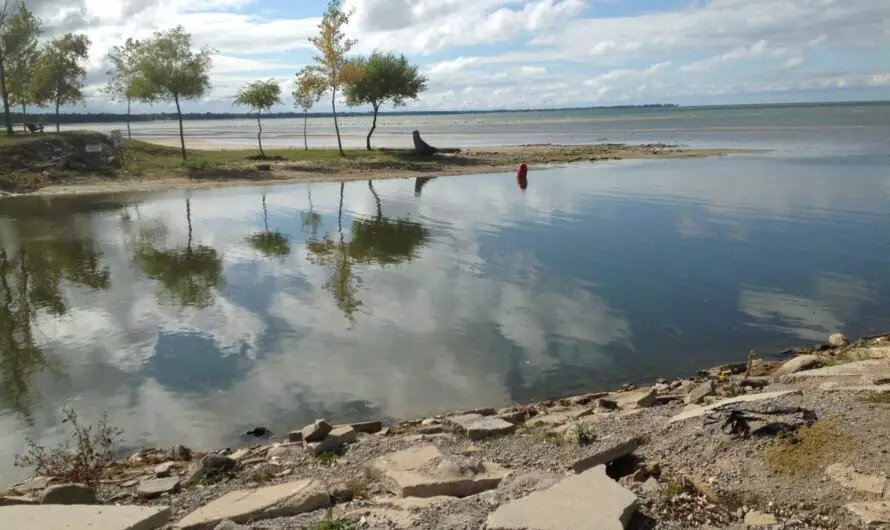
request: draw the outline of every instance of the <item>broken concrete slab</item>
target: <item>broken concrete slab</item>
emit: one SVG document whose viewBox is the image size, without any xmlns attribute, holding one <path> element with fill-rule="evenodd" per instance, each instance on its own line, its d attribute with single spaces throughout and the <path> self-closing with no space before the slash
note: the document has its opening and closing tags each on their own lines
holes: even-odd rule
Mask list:
<svg viewBox="0 0 890 530">
<path fill-rule="evenodd" d="M 859 491 L 874 494 L 878 496 L 882 495 L 888 483 L 888 479 L 886 477 L 863 474 L 858 472 L 852 467 L 844 464 L 837 463 L 828 466 L 825 471 L 826 475 L 845 487 Z"/>
<path fill-rule="evenodd" d="M 705 397 L 713 395 L 715 391 L 715 389 L 713 381 L 709 379 L 692 389 L 685 397 L 684 401 L 688 404 L 697 404 L 702 402 Z"/>
<path fill-rule="evenodd" d="M 722 400 L 707 406 L 689 408 L 674 416 L 668 422 L 672 423 L 702 416 L 709 411 L 716 410 L 729 405 L 740 403 L 745 403 L 779 398 L 790 395 L 800 395 L 802 390 L 796 389 L 794 390 L 786 390 L 771 392 L 767 392 L 756 394 L 748 394 Z"/>
<path fill-rule="evenodd" d="M 350 425 L 355 431 L 359 433 L 370 434 L 374 434 L 379 432 L 383 429 L 381 421 L 368 421 L 366 422 L 359 422 L 351 423 Z"/>
<path fill-rule="evenodd" d="M 792 374 L 820 366 L 822 363 L 822 357 L 815 355 L 800 355 L 786 362 L 773 374 L 774 380 L 779 381 L 782 376 Z"/>
<path fill-rule="evenodd" d="M 39 503 L 35 498 L 26 496 L 6 495 L 0 495 L 0 507 L 4 506 L 23 505 L 34 505 Z"/>
<path fill-rule="evenodd" d="M 322 419 L 318 419 L 313 423 L 306 426 L 301 430 L 302 438 L 303 442 L 320 442 L 329 434 L 332 429 L 331 425 L 326 421 Z"/>
<path fill-rule="evenodd" d="M 183 486 L 189 486 L 197 483 L 206 476 L 211 473 L 228 471 L 235 469 L 238 465 L 237 461 L 227 456 L 211 453 L 202 457 L 190 474 L 183 482 Z"/>
<path fill-rule="evenodd" d="M 533 417 L 528 423 L 531 425 L 543 424 L 550 425 L 558 425 L 594 414 L 594 409 L 590 407 L 583 407 L 585 408 L 573 409 L 559 412 L 555 412 L 544 415 Z"/>
<path fill-rule="evenodd" d="M 787 384 L 800 381 L 830 378 L 835 381 L 845 383 L 853 383 L 857 382 L 865 375 L 869 375 L 890 373 L 890 363 L 886 360 L 864 360 L 809 370 L 785 375 L 780 378 L 780 382 Z"/>
<path fill-rule="evenodd" d="M 524 498 L 512 501 L 502 505 L 489 516 L 486 527 L 490 530 L 623 530 L 637 508 L 637 498 L 606 475 L 605 466 L 598 466 L 583 473 L 566 478 L 548 489 L 535 492 Z"/>
<path fill-rule="evenodd" d="M 212 527 L 222 521 L 227 519 L 237 523 L 280 517 L 292 516 L 330 506 L 330 496 L 321 483 L 312 479 L 305 479 L 297 481 L 255 489 L 240 490 L 229 493 L 192 512 L 176 524 L 175 528 L 186 530 L 203 530 Z"/>
<path fill-rule="evenodd" d="M 642 388 L 635 391 L 614 393 L 609 395 L 608 399 L 614 401 L 620 409 L 630 409 L 651 407 L 655 404 L 656 393 L 653 388 Z"/>
<path fill-rule="evenodd" d="M 165 478 L 148 479 L 139 483 L 137 490 L 138 495 L 145 499 L 151 499 L 159 497 L 163 495 L 177 492 L 180 488 L 180 480 L 176 477 L 167 477 Z"/>
<path fill-rule="evenodd" d="M 332 429 L 328 436 L 337 439 L 342 443 L 354 443 L 357 439 L 357 431 L 351 426 L 346 425 L 342 426 L 339 426 Z"/>
<path fill-rule="evenodd" d="M 446 423 L 454 428 L 464 431 L 470 440 L 479 440 L 490 437 L 508 434 L 515 430 L 515 425 L 505 420 L 490 416 L 485 416 L 478 414 L 465 414 L 445 418 Z"/>
<path fill-rule="evenodd" d="M 754 510 L 750 510 L 744 517 L 744 523 L 746 527 L 751 528 L 759 528 L 759 527 L 775 525 L 778 521 L 774 515 Z"/>
<path fill-rule="evenodd" d="M 343 444 L 339 438 L 332 436 L 326 436 L 324 439 L 318 442 L 304 442 L 304 446 L 305 450 L 311 452 L 314 456 L 318 456 L 324 453 L 339 453 Z"/>
<path fill-rule="evenodd" d="M 639 445 L 639 441 L 636 437 L 624 440 L 601 443 L 593 453 L 578 459 L 569 467 L 577 473 L 581 473 L 594 467 L 607 464 L 619 458 L 633 453 Z"/>
<path fill-rule="evenodd" d="M 879 525 L 886 525 L 890 524 L 890 501 L 877 501 L 875 502 L 864 502 L 852 503 L 845 505 L 845 508 L 859 518 L 865 527 L 884 527 Z"/>
<path fill-rule="evenodd" d="M 169 507 L 157 506 L 70 505 L 49 505 L 33 506 L 19 505 L 0 508 L 0 516 L 4 522 L 4 527 L 25 530 L 40 530 L 79 529 L 85 528 L 107 530 L 155 530 L 167 524 L 171 518 L 171 511 Z"/>
<path fill-rule="evenodd" d="M 376 458 L 368 466 L 368 473 L 375 477 L 388 479 L 395 484 L 395 494 L 404 497 L 430 497 L 442 495 L 456 497 L 463 497 L 476 494 L 497 487 L 501 480 L 508 475 L 508 471 L 496 464 L 463 457 L 446 457 L 433 445 L 420 445 Z"/>
<path fill-rule="evenodd" d="M 466 429 L 467 435 L 469 439 L 474 441 L 496 436 L 512 433 L 516 427 L 513 423 L 494 417 L 485 417 L 472 423 Z"/>
</svg>

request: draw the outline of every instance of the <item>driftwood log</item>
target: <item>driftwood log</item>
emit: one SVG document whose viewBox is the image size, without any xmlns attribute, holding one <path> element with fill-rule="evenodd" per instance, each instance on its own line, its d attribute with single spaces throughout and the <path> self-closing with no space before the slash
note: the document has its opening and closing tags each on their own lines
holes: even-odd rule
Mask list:
<svg viewBox="0 0 890 530">
<path fill-rule="evenodd" d="M 412 131 L 415 153 L 420 156 L 432 156 L 438 154 L 455 153 L 459 153 L 462 151 L 458 148 L 437 148 L 430 145 L 422 139 L 418 130 Z"/>
<path fill-rule="evenodd" d="M 419 156 L 432 156 L 438 153 L 438 149 L 430 145 L 422 139 L 418 130 L 414 130 L 412 133 L 415 151 Z"/>
</svg>

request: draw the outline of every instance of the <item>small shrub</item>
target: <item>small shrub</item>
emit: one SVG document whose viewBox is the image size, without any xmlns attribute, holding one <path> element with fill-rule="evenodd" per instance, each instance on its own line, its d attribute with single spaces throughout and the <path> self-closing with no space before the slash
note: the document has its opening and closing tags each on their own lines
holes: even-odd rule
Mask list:
<svg viewBox="0 0 890 530">
<path fill-rule="evenodd" d="M 595 440 L 595 434 L 591 425 L 583 422 L 579 422 L 571 425 L 565 432 L 565 438 L 567 442 L 583 446 L 588 445 Z"/>
<path fill-rule="evenodd" d="M 93 426 L 83 426 L 79 424 L 76 412 L 66 407 L 63 411 L 65 418 L 62 423 L 68 423 L 73 430 L 69 440 L 62 441 L 55 449 L 48 449 L 27 438 L 28 454 L 15 456 L 15 466 L 33 468 L 37 475 L 51 477 L 63 483 L 81 483 L 93 487 L 98 485 L 106 470 L 114 461 L 115 449 L 122 431 L 107 424 L 107 413 L 102 417 L 94 430 Z M 70 447 L 71 438 L 74 442 L 75 448 Z"/>
<path fill-rule="evenodd" d="M 324 520 L 319 521 L 310 527 L 303 527 L 303 530 L 356 530 L 356 526 L 353 522 L 341 519 L 334 519 L 332 511 L 329 507 L 326 512 L 326 516 Z"/>
<path fill-rule="evenodd" d="M 359 499 L 366 500 L 370 498 L 369 482 L 365 479 L 356 479 L 347 483 L 347 488 L 352 491 L 354 499 Z"/>
<path fill-rule="evenodd" d="M 319 454 L 317 458 L 322 465 L 329 466 L 333 465 L 334 461 L 338 458 L 337 454 L 333 452 L 326 452 Z"/>
</svg>

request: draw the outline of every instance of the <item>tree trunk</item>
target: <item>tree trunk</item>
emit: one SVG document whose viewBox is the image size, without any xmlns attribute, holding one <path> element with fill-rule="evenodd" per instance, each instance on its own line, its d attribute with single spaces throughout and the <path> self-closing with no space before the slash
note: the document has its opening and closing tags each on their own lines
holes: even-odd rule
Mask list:
<svg viewBox="0 0 890 530">
<path fill-rule="evenodd" d="M 26 105 L 23 101 L 22 106 L 22 111 L 23 119 L 22 117 L 23 132 L 27 132 L 26 113 Z"/>
<path fill-rule="evenodd" d="M 182 119 L 181 110 L 178 95 L 174 95 L 179 125 L 179 129 L 181 144 L 181 153 L 183 161 L 187 160 L 186 148 L 184 141 L 184 135 Z"/>
<path fill-rule="evenodd" d="M 59 110 L 60 106 L 60 102 L 58 98 L 56 98 L 55 110 L 56 120 L 56 132 L 59 133 L 60 131 L 60 112 Z"/>
<path fill-rule="evenodd" d="M 370 144 L 371 137 L 374 132 L 376 128 L 376 124 L 379 107 L 379 103 L 374 103 L 373 106 L 374 111 L 373 116 L 372 126 L 367 136 L 366 143 L 367 150 L 370 151 L 372 150 L 371 143 Z"/>
<path fill-rule="evenodd" d="M 266 202 L 266 197 L 265 193 L 263 193 L 262 198 L 262 203 L 264 222 L 264 228 L 266 233 L 270 232 L 269 231 L 268 226 L 268 216 Z"/>
<path fill-rule="evenodd" d="M 127 104 L 128 102 L 126 120 L 128 135 L 128 139 L 132 139 L 130 122 L 131 104 L 131 99 L 127 97 Z"/>
<path fill-rule="evenodd" d="M 304 110 L 304 134 L 303 132 L 304 140 L 304 147 L 307 152 L 308 150 L 307 129 L 308 111 Z"/>
<path fill-rule="evenodd" d="M 267 158 L 263 150 L 261 139 L 261 136 L 263 131 L 261 123 L 260 113 L 258 112 L 257 116 L 258 130 L 258 135 L 257 135 L 260 153 L 263 158 Z"/>
<path fill-rule="evenodd" d="M 186 215 L 187 219 L 188 233 L 187 248 L 189 252 L 191 251 L 192 235 L 191 211 L 190 208 L 190 198 L 186 196 Z"/>
<path fill-rule="evenodd" d="M 383 215 L 382 214 L 382 204 L 379 196 L 373 186 L 373 181 L 369 179 L 368 184 L 369 188 L 375 200 L 377 212 L 377 217 L 376 221 L 379 223 L 382 219 Z"/>
<path fill-rule="evenodd" d="M 336 95 L 336 88 L 332 92 L 332 106 L 335 129 L 337 137 L 338 145 L 339 152 L 342 157 L 345 157 L 345 154 L 343 150 L 337 118 L 336 111 L 335 101 Z"/>
<path fill-rule="evenodd" d="M 9 97 L 4 62 L 5 64 L 5 58 L 2 52 L 0 52 L 0 95 L 2 95 L 4 115 L 6 125 L 7 135 L 14 135 L 12 120 L 9 104 Z"/>
</svg>

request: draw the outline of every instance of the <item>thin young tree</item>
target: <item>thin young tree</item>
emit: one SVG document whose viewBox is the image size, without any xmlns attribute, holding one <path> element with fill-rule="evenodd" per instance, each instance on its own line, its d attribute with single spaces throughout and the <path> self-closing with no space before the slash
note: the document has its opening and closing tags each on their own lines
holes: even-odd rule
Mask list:
<svg viewBox="0 0 890 530">
<path fill-rule="evenodd" d="M 141 44 L 136 64 L 132 95 L 133 99 L 166 101 L 175 103 L 179 126 L 182 160 L 188 159 L 185 145 L 181 106 L 181 101 L 198 99 L 204 95 L 210 87 L 209 72 L 212 66 L 212 56 L 214 51 L 206 47 L 196 51 L 192 49 L 191 36 L 181 25 L 164 32 L 156 32 L 152 38 Z"/>
<path fill-rule="evenodd" d="M 304 148 L 308 151 L 307 129 L 308 125 L 308 112 L 318 100 L 318 90 L 316 89 L 309 90 L 302 92 L 298 89 L 293 94 L 295 106 L 302 109 L 304 114 L 304 128 L 303 132 L 304 142 Z"/>
<path fill-rule="evenodd" d="M 426 89 L 427 78 L 418 72 L 418 67 L 410 64 L 404 55 L 397 56 L 391 53 L 382 53 L 374 52 L 369 58 L 358 60 L 363 72 L 362 77 L 356 82 L 346 87 L 347 105 L 354 106 L 369 104 L 373 109 L 373 119 L 371 128 L 366 139 L 366 148 L 372 151 L 371 138 L 377 126 L 377 117 L 381 106 L 387 101 L 391 101 L 394 107 L 404 106 L 407 100 L 417 99 L 418 95 Z"/>
<path fill-rule="evenodd" d="M 250 83 L 238 91 L 234 99 L 234 103 L 248 107 L 257 115 L 258 132 L 257 136 L 260 153 L 262 157 L 266 157 L 262 145 L 261 137 L 263 132 L 261 117 L 262 112 L 269 112 L 274 106 L 282 103 L 280 95 L 281 93 L 281 87 L 272 79 L 265 81 L 257 81 Z"/>
<path fill-rule="evenodd" d="M 10 18 L 19 4 L 18 0 L 3 0 L 2 8 L 0 8 L 0 98 L 2 98 L 3 108 L 7 135 L 13 135 L 14 133 L 10 108 L 7 73 L 6 70 L 7 63 L 6 38 L 8 31 Z"/>
<path fill-rule="evenodd" d="M 22 123 L 23 130 L 27 131 L 26 119 L 27 105 L 35 102 L 31 87 L 35 64 L 39 54 L 38 39 L 42 32 L 40 20 L 21 3 L 17 12 L 9 19 L 7 32 L 4 34 L 7 64 L 6 71 L 10 106 L 21 106 L 23 117 Z"/>
<path fill-rule="evenodd" d="M 356 82 L 361 76 L 361 72 L 356 63 L 348 59 L 347 55 L 357 41 L 346 37 L 345 28 L 355 10 L 343 12 L 341 0 L 330 0 L 326 11 L 319 25 L 319 35 L 308 39 L 319 52 L 313 59 L 315 63 L 307 66 L 297 73 L 298 92 L 302 94 L 314 94 L 317 99 L 329 91 L 331 95 L 331 104 L 340 155 L 345 156 L 342 145 L 336 111 L 336 101 L 338 89 Z"/>
<path fill-rule="evenodd" d="M 32 88 L 35 100 L 39 106 L 55 105 L 56 131 L 59 132 L 59 116 L 60 106 L 84 102 L 83 81 L 86 75 L 85 65 L 91 40 L 85 35 L 68 33 L 48 43 L 35 61 L 32 84 Z"/>
<path fill-rule="evenodd" d="M 132 101 L 136 99 L 137 81 L 137 67 L 142 47 L 141 41 L 128 38 L 123 45 L 113 47 L 107 56 L 111 64 L 111 68 L 105 72 L 109 79 L 104 90 L 110 97 L 112 101 L 123 102 L 127 103 L 126 119 L 128 138 L 132 139 L 130 118 Z M 139 100 L 150 102 L 151 93 Z"/>
</svg>

